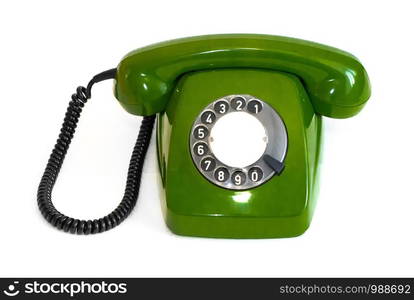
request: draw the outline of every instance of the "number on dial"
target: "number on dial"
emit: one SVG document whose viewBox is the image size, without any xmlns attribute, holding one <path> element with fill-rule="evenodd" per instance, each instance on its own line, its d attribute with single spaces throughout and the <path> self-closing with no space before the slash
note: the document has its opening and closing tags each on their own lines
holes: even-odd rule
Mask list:
<svg viewBox="0 0 414 300">
<path fill-rule="evenodd" d="M 207 171 L 208 172 L 214 170 L 215 166 L 216 166 L 216 162 L 213 158 L 209 157 L 205 158 L 201 161 L 201 167 L 203 171 Z"/>
<path fill-rule="evenodd" d="M 247 109 L 250 113 L 257 114 L 261 111 L 263 107 L 261 103 L 257 100 L 252 100 L 248 103 L 247 108 Z"/>
<path fill-rule="evenodd" d="M 224 167 L 220 167 L 214 172 L 214 176 L 216 180 L 220 182 L 224 182 L 228 180 L 229 176 L 229 171 Z"/>
<path fill-rule="evenodd" d="M 245 99 L 241 97 L 234 97 L 231 101 L 231 105 L 234 110 L 241 111 L 245 107 L 246 103 Z"/>
<path fill-rule="evenodd" d="M 206 127 L 202 126 L 197 126 L 194 130 L 193 134 L 195 138 L 200 140 L 205 138 L 208 134 L 208 129 Z"/>
<path fill-rule="evenodd" d="M 203 155 L 207 154 L 208 150 L 208 147 L 206 143 L 200 142 L 198 143 L 196 143 L 193 148 L 194 153 L 199 156 L 203 156 Z"/>
<path fill-rule="evenodd" d="M 209 124 L 207 125 L 214 123 L 216 117 L 214 113 L 215 112 L 210 111 L 205 111 L 201 116 L 201 121 L 205 124 Z"/>
<path fill-rule="evenodd" d="M 234 184 L 238 186 L 242 185 L 244 184 L 246 180 L 246 176 L 243 172 L 239 171 L 237 171 L 233 173 L 231 178 L 233 183 Z"/>
<path fill-rule="evenodd" d="M 216 102 L 214 106 L 215 113 L 216 112 L 220 114 L 223 114 L 227 112 L 229 108 L 229 104 L 225 101 L 223 100 L 219 100 L 221 101 Z"/>
<path fill-rule="evenodd" d="M 248 174 L 249 177 L 251 181 L 256 182 L 260 181 L 263 177 L 263 171 L 258 167 L 253 167 L 249 169 Z"/>
</svg>

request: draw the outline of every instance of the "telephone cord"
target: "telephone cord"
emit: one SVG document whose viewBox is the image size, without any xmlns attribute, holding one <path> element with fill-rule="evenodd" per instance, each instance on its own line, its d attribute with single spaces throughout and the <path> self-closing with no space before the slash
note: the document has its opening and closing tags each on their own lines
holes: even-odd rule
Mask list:
<svg viewBox="0 0 414 300">
<path fill-rule="evenodd" d="M 119 205 L 109 214 L 99 219 L 89 220 L 82 220 L 70 217 L 63 214 L 56 209 L 52 201 L 52 192 L 68 149 L 75 132 L 80 115 L 84 106 L 91 97 L 91 90 L 93 85 L 98 82 L 109 79 L 114 79 L 116 75 L 116 69 L 111 69 L 95 75 L 88 84 L 86 88 L 82 86 L 78 87 L 73 95 L 66 112 L 59 136 L 47 164 L 38 188 L 37 199 L 39 209 L 46 220 L 55 227 L 66 232 L 86 235 L 100 233 L 112 229 L 124 221 L 129 215 L 136 204 L 139 192 L 142 172 L 145 156 L 149 146 L 155 119 L 155 115 L 143 117 L 138 136 L 132 154 L 129 165 L 124 195 Z"/>
</svg>

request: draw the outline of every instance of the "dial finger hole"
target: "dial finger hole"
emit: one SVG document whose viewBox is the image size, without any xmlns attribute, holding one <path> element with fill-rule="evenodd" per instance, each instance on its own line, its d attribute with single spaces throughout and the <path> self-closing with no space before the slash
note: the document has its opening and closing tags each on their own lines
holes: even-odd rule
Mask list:
<svg viewBox="0 0 414 300">
<path fill-rule="evenodd" d="M 246 181 L 246 175 L 241 171 L 236 171 L 232 174 L 231 179 L 232 183 L 237 186 L 239 186 L 243 185 Z"/>
<path fill-rule="evenodd" d="M 256 100 L 251 100 L 247 105 L 247 109 L 250 113 L 255 114 L 256 114 L 260 113 L 263 107 L 262 103 L 260 101 Z"/>
<path fill-rule="evenodd" d="M 199 142 L 194 145 L 193 150 L 194 154 L 198 156 L 202 156 L 208 153 L 208 145 L 206 143 L 202 142 Z"/>
<path fill-rule="evenodd" d="M 214 173 L 214 178 L 219 182 L 224 182 L 228 180 L 229 176 L 229 172 L 226 167 L 221 167 L 217 169 L 216 170 Z"/>
<path fill-rule="evenodd" d="M 199 140 L 201 140 L 207 137 L 209 132 L 209 130 L 204 126 L 198 126 L 194 129 L 193 133 L 194 137 Z"/>
<path fill-rule="evenodd" d="M 201 160 L 200 165 L 202 170 L 208 172 L 213 171 L 216 166 L 216 162 L 214 158 L 210 157 L 208 157 Z"/>
<path fill-rule="evenodd" d="M 219 114 L 226 114 L 229 109 L 229 103 L 228 105 L 227 101 L 221 100 L 219 101 L 217 101 L 214 105 L 214 111 Z"/>
<path fill-rule="evenodd" d="M 262 180 L 263 176 L 263 172 L 261 168 L 259 167 L 253 167 L 249 169 L 248 173 L 249 179 L 253 182 L 257 182 L 261 180 Z"/>
<path fill-rule="evenodd" d="M 231 106 L 234 110 L 239 111 L 243 110 L 246 104 L 246 102 L 244 98 L 239 96 L 238 97 L 234 97 L 231 101 Z"/>
<path fill-rule="evenodd" d="M 209 125 L 213 124 L 215 122 L 216 118 L 216 116 L 214 112 L 210 111 L 205 111 L 201 116 L 201 120 L 204 124 Z"/>
</svg>

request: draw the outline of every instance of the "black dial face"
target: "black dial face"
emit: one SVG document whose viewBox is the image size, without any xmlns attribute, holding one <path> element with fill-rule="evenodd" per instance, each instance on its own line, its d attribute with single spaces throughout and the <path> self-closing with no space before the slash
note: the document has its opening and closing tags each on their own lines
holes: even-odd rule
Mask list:
<svg viewBox="0 0 414 300">
<path fill-rule="evenodd" d="M 264 157 L 271 157 L 282 164 L 286 155 L 288 139 L 286 129 L 282 120 L 275 110 L 261 99 L 248 95 L 228 95 L 213 101 L 199 113 L 191 129 L 189 143 L 191 155 L 195 166 L 206 179 L 223 188 L 235 190 L 244 190 L 259 186 L 264 183 L 277 173 L 274 169 L 272 164 L 268 164 Z M 255 126 L 238 126 L 234 120 L 244 116 L 249 117 L 245 120 L 253 119 L 263 129 L 259 134 L 253 135 L 256 144 L 260 144 L 261 150 L 258 157 L 248 158 L 242 163 L 231 158 L 244 151 L 249 154 L 250 148 L 254 148 L 251 143 L 247 142 L 246 146 L 237 146 L 228 138 L 223 139 L 230 144 L 225 147 L 216 146 L 220 141 L 218 132 L 227 117 L 226 125 L 229 130 L 230 137 L 237 136 L 248 139 L 250 129 Z M 245 125 L 245 121 L 240 124 Z"/>
</svg>

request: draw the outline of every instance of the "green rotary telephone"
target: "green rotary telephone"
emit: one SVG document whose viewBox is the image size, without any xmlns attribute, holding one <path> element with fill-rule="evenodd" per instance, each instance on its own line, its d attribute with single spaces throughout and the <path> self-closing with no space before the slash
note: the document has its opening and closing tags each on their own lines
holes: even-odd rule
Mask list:
<svg viewBox="0 0 414 300">
<path fill-rule="evenodd" d="M 370 95 L 370 86 L 367 73 L 359 61 L 349 53 L 323 45 L 296 39 L 268 35 L 233 34 L 193 37 L 164 42 L 136 50 L 125 56 L 116 68 L 97 74 L 86 87 L 79 87 L 72 97 L 59 138 L 49 160 L 38 190 L 38 205 L 45 218 L 54 226 L 68 232 L 83 234 L 99 233 L 110 229 L 121 223 L 131 212 L 137 200 L 142 169 L 154 122 L 156 122 L 156 141 L 163 199 L 163 209 L 167 226 L 176 234 L 191 236 L 228 238 L 273 238 L 297 236 L 305 232 L 311 222 L 318 191 L 318 165 L 321 153 L 322 116 L 334 118 L 347 118 L 356 115 L 364 106 Z M 121 105 L 130 113 L 144 117 L 129 168 L 125 194 L 119 206 L 105 217 L 95 220 L 80 220 L 68 217 L 56 210 L 51 199 L 52 190 L 84 105 L 91 96 L 92 84 L 107 79 L 114 79 L 114 93 Z"/>
</svg>

